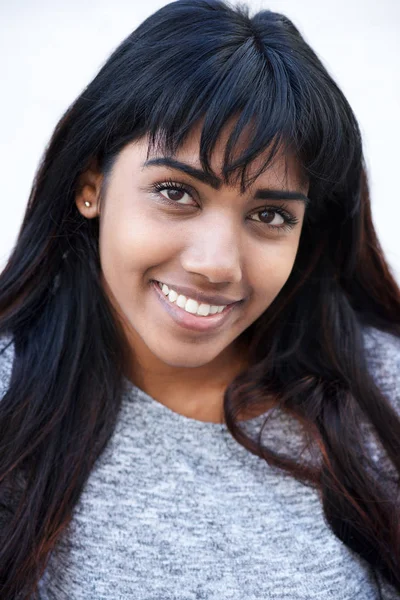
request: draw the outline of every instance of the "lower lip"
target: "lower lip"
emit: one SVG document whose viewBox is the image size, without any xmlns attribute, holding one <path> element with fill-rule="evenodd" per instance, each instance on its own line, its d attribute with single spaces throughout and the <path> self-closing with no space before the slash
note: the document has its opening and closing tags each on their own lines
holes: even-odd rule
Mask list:
<svg viewBox="0 0 400 600">
<path fill-rule="evenodd" d="M 174 303 L 170 302 L 163 293 L 158 284 L 153 279 L 152 285 L 157 295 L 163 306 L 177 324 L 186 329 L 197 331 L 209 331 L 221 327 L 227 320 L 235 309 L 243 303 L 243 301 L 241 301 L 228 305 L 222 312 L 207 316 L 199 316 L 189 313 Z"/>
</svg>

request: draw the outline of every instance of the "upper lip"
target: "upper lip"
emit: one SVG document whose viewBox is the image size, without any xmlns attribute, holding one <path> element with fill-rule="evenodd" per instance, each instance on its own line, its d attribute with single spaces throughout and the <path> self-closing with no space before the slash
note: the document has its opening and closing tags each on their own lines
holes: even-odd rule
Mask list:
<svg viewBox="0 0 400 600">
<path fill-rule="evenodd" d="M 195 289 L 184 286 L 179 285 L 171 284 L 165 281 L 155 280 L 168 286 L 168 288 L 175 290 L 178 294 L 182 294 L 188 298 L 191 298 L 201 303 L 217 305 L 227 305 L 242 301 L 242 299 L 234 299 L 224 296 L 217 294 L 213 295 L 207 294 Z"/>
</svg>

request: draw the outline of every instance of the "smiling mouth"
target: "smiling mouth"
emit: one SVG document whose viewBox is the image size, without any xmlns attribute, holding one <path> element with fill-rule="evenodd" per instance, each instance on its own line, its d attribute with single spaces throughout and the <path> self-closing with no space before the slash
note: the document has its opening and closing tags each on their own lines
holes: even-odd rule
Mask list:
<svg viewBox="0 0 400 600">
<path fill-rule="evenodd" d="M 179 293 L 176 289 L 167 285 L 160 281 L 154 280 L 158 285 L 162 292 L 169 302 L 174 303 L 191 314 L 195 314 L 198 316 L 207 317 L 207 316 L 223 312 L 226 307 L 232 304 L 236 304 L 238 302 L 229 301 L 225 302 L 215 303 L 206 300 L 202 301 L 191 297 L 183 293 Z"/>
<path fill-rule="evenodd" d="M 177 305 L 176 302 L 171 302 L 165 295 L 160 288 L 159 283 L 153 280 L 152 285 L 160 302 L 162 303 L 163 307 L 176 323 L 184 328 L 196 331 L 208 331 L 221 327 L 230 317 L 231 313 L 235 311 L 244 302 L 242 301 L 227 305 L 219 312 L 205 316 L 194 314 Z"/>
</svg>

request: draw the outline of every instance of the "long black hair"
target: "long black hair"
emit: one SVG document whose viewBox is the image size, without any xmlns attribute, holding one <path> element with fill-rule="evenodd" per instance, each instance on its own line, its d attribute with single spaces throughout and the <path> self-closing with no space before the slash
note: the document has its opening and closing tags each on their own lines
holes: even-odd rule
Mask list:
<svg viewBox="0 0 400 600">
<path fill-rule="evenodd" d="M 400 337 L 400 293 L 384 257 L 372 224 L 367 178 L 358 123 L 346 99 L 292 22 L 282 15 L 265 9 L 250 17 L 248 7 L 215 0 L 178 0 L 156 11 L 119 45 L 92 81 L 60 119 L 38 168 L 18 238 L 0 278 L 0 336 L 12 336 L 15 354 L 9 387 L 0 403 L 0 487 L 2 503 L 9 493 L 16 503 L 1 533 L 0 564 L 0 597 L 29 597 L 36 589 L 52 549 L 67 526 L 91 469 L 112 435 L 120 408 L 123 376 L 127 363 L 127 343 L 100 282 L 99 219 L 84 219 L 74 201 L 79 178 L 95 157 L 106 179 L 119 152 L 128 143 L 149 133 L 150 145 L 173 155 L 202 118 L 200 158 L 203 169 L 211 173 L 210 158 L 222 129 L 232 116 L 238 117 L 226 147 L 223 174 L 226 181 L 239 176 L 242 188 L 250 184 L 246 167 L 268 147 L 269 158 L 257 174 L 272 160 L 279 146 L 295 152 L 310 183 L 310 200 L 291 277 L 266 312 L 243 333 L 251 351 L 252 365 L 228 386 L 224 400 L 225 421 L 234 438 L 254 453 L 320 491 L 326 518 L 334 533 L 400 590 L 400 543 L 399 510 L 396 497 L 367 470 L 356 408 L 370 421 L 396 471 L 400 474 L 400 422 L 396 411 L 368 374 L 362 331 L 367 324 Z M 318 468 L 279 455 L 247 436 L 236 417 L 241 409 L 272 400 L 300 420 L 320 450 L 322 461 Z M 241 133 L 250 124 L 250 141 L 239 157 L 232 159 Z"/>
</svg>

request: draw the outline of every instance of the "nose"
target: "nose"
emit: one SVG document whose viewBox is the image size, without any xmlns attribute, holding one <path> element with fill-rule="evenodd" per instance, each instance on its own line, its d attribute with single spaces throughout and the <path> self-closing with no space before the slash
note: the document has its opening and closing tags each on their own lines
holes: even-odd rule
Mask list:
<svg viewBox="0 0 400 600">
<path fill-rule="evenodd" d="M 242 256 L 239 231 L 237 225 L 227 218 L 226 214 L 216 216 L 215 213 L 207 222 L 203 221 L 196 230 L 191 233 L 188 245 L 180 257 L 182 266 L 187 272 L 205 276 L 211 283 L 221 283 L 225 282 L 236 283 L 242 281 Z"/>
</svg>

